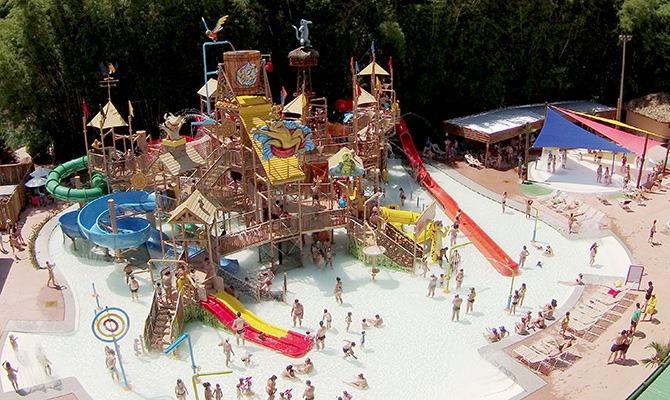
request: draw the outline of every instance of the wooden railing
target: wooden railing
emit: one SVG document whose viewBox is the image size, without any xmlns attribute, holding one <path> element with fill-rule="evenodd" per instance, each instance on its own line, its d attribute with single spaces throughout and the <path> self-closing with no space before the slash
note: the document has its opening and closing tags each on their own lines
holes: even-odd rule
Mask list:
<svg viewBox="0 0 670 400">
<path fill-rule="evenodd" d="M 159 297 L 156 291 L 154 291 L 152 302 L 150 308 L 149 314 L 145 321 L 144 332 L 144 336 L 143 336 L 145 348 L 150 351 L 154 349 L 153 340 L 154 326 L 154 322 L 158 316 L 159 306 L 160 302 Z"/>
<path fill-rule="evenodd" d="M 173 343 L 177 338 L 183 332 L 184 318 L 184 312 L 183 308 L 184 298 L 182 294 L 178 292 L 174 315 L 170 324 L 170 343 Z"/>
<path fill-rule="evenodd" d="M 389 237 L 383 232 L 375 230 L 374 235 L 376 240 L 376 244 L 384 247 L 386 251 L 383 257 L 394 263 L 402 270 L 408 272 L 412 272 L 414 265 L 414 255 L 412 250 L 406 248 Z M 372 233 L 371 230 L 352 218 L 350 218 L 348 226 L 349 230 L 350 239 L 356 240 L 357 243 L 363 247 L 367 247 L 366 237 L 367 233 Z M 417 257 L 421 255 L 421 253 L 417 253 Z M 384 265 L 382 263 L 378 265 Z"/>
</svg>

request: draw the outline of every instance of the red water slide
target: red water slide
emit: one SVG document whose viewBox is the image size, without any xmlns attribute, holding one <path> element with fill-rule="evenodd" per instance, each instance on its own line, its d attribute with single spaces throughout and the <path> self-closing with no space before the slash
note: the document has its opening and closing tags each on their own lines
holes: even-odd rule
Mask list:
<svg viewBox="0 0 670 400">
<path fill-rule="evenodd" d="M 505 252 L 498 244 L 493 241 L 483 229 L 476 224 L 474 220 L 461 209 L 460 226 L 461 230 L 499 273 L 505 276 L 511 276 L 518 272 L 518 263 L 510 257 Z M 415 147 L 405 121 L 401 119 L 396 126 L 397 131 L 400 141 L 412 167 L 417 173 L 418 180 L 431 194 L 440 204 L 449 218 L 454 219 L 459 207 L 456 201 L 440 187 L 427 171 L 424 166 L 420 156 Z"/>
<path fill-rule="evenodd" d="M 279 352 L 285 355 L 296 358 L 304 356 L 311 349 L 312 343 L 310 339 L 305 335 L 289 330 L 284 337 L 279 337 L 263 332 L 251 325 L 247 325 L 244 332 L 245 339 L 260 345 Z M 224 302 L 210 294 L 206 300 L 200 302 L 201 306 L 212 314 L 223 324 L 228 328 L 232 330 L 233 321 L 236 319 L 236 311 L 227 306 Z"/>
</svg>

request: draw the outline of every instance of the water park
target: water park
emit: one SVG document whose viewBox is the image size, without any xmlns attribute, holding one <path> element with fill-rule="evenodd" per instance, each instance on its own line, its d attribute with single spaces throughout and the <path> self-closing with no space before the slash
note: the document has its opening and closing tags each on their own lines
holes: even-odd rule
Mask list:
<svg viewBox="0 0 670 400">
<path fill-rule="evenodd" d="M 578 398 L 549 392 L 554 385 L 597 365 L 605 369 L 613 330 L 622 331 L 611 350 L 613 368 L 629 365 L 628 346 L 648 354 L 637 342 L 662 331 L 647 263 L 633 254 L 621 237 L 631 232 L 613 229 L 614 220 L 658 208 L 666 190 L 667 138 L 611 118 L 612 108 L 585 102 L 560 102 L 507 109 L 447 121 L 440 141 L 417 147 L 396 95 L 392 60 L 379 60 L 374 49 L 350 62 L 349 97 L 330 105 L 311 76 L 322 60 L 310 41 L 310 21 L 302 19 L 295 29 L 299 46 L 285 56 L 297 86 L 274 94 L 271 90 L 272 57 L 257 50 L 242 50 L 216 35 L 225 20 L 206 32 L 209 38 L 203 45 L 202 87 L 194 89 L 194 108 L 165 114 L 158 127 L 135 127 L 133 102 L 116 94 L 123 82 L 108 65 L 99 84 L 109 99 L 98 111 L 83 107 L 81 133 L 87 153 L 52 168 L 35 168 L 26 187 L 31 206 L 50 209 L 23 244 L 17 219 L 4 212 L 11 251 L 6 261 L 32 263 L 47 281 L 48 293 L 62 313 L 55 321 L 10 318 L 0 336 L 0 399 L 292 399 L 462 399 Z M 658 220 L 658 232 L 670 230 L 665 220 Z M 17 283 L 8 278 L 7 290 Z"/>
</svg>

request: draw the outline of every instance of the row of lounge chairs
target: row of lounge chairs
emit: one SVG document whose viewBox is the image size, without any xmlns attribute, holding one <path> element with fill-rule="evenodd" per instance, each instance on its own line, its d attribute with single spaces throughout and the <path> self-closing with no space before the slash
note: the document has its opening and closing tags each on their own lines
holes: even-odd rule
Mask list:
<svg viewBox="0 0 670 400">
<path fill-rule="evenodd" d="M 570 366 L 578 359 L 582 357 L 582 353 L 579 349 L 579 340 L 585 340 L 591 342 L 595 341 L 609 326 L 621 317 L 626 310 L 635 300 L 638 295 L 625 290 L 612 297 L 611 290 L 606 288 L 589 297 L 570 311 L 570 322 L 568 331 L 574 335 L 565 340 L 560 344 L 550 336 L 528 345 L 521 345 L 512 350 L 517 359 L 525 364 L 534 371 L 543 373 L 547 375 L 560 364 Z"/>
</svg>

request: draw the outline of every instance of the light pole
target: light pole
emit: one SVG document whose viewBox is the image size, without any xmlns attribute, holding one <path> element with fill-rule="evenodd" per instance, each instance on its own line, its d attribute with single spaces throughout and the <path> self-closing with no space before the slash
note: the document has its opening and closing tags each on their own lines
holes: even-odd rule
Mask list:
<svg viewBox="0 0 670 400">
<path fill-rule="evenodd" d="M 618 36 L 622 44 L 622 58 L 621 73 L 619 93 L 617 104 L 616 118 L 619 122 L 621 120 L 623 101 L 624 77 L 625 73 L 626 47 L 626 43 L 632 40 L 632 35 L 626 35 L 622 34 Z"/>
</svg>

